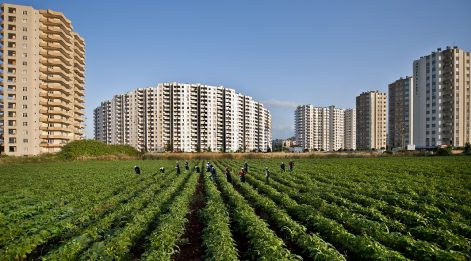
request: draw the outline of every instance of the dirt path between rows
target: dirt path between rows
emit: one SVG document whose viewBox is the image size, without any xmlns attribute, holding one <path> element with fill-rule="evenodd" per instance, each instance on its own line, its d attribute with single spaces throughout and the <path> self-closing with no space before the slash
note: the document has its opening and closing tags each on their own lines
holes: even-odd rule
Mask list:
<svg viewBox="0 0 471 261">
<path fill-rule="evenodd" d="M 197 261 L 203 259 L 202 240 L 202 234 L 203 226 L 198 217 L 199 211 L 205 207 L 205 203 L 203 181 L 202 176 L 200 176 L 197 184 L 197 188 L 190 206 L 190 210 L 187 216 L 188 221 L 186 225 L 185 233 L 182 237 L 183 241 L 179 246 L 179 251 L 172 258 L 172 260 L 179 261 L 190 261 L 188 260 Z M 195 173 L 191 175 L 200 175 Z"/>
</svg>

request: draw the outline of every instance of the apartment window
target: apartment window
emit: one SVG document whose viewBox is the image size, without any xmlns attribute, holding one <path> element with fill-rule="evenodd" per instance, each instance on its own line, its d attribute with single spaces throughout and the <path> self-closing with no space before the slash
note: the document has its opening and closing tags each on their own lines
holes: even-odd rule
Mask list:
<svg viewBox="0 0 471 261">
<path fill-rule="evenodd" d="M 23 113 L 23 117 L 27 117 L 27 113 Z"/>
<path fill-rule="evenodd" d="M 28 14 L 27 11 L 23 11 L 23 15 L 27 15 Z"/>
<path fill-rule="evenodd" d="M 23 100 L 27 100 L 27 96 L 23 96 Z"/>
<path fill-rule="evenodd" d="M 23 27 L 23 32 L 27 32 L 27 27 Z"/>
<path fill-rule="evenodd" d="M 27 66 L 27 62 L 25 61 L 23 61 L 23 65 L 26 66 Z"/>
<path fill-rule="evenodd" d="M 16 138 L 12 137 L 9 138 L 9 143 L 15 144 L 16 142 Z"/>
<path fill-rule="evenodd" d="M 16 152 L 16 146 L 9 146 L 9 152 Z"/>
<path fill-rule="evenodd" d="M 23 109 L 27 109 L 27 105 L 25 104 L 23 104 Z"/>
<path fill-rule="evenodd" d="M 28 39 L 27 36 L 23 36 L 23 40 L 27 40 Z"/>
<path fill-rule="evenodd" d="M 23 122 L 23 126 L 28 126 L 28 122 Z"/>
<path fill-rule="evenodd" d="M 23 91 L 26 92 L 27 91 L 27 87 L 25 87 L 27 86 L 23 87 Z"/>
<path fill-rule="evenodd" d="M 28 139 L 23 139 L 23 143 L 28 143 Z"/>
<path fill-rule="evenodd" d="M 23 53 L 23 58 L 26 58 L 27 57 L 27 53 Z"/>
</svg>

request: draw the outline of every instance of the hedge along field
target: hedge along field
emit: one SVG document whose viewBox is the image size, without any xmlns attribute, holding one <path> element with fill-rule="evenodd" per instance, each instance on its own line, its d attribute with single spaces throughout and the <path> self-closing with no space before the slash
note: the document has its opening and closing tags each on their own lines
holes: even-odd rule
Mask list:
<svg viewBox="0 0 471 261">
<path fill-rule="evenodd" d="M 241 183 L 237 175 L 245 160 L 219 160 L 210 162 L 218 169 L 215 181 L 205 171 L 202 175 L 194 171 L 195 164 L 203 169 L 207 161 L 190 161 L 190 171 L 184 171 L 184 161 L 179 160 L 181 175 L 175 174 L 175 160 L 113 161 L 78 161 L 47 163 L 34 163 L 3 165 L 0 169 L 0 260 L 100 260 L 189 260 L 252 260 L 267 259 L 276 260 L 470 260 L 471 253 L 471 158 L 463 156 L 452 157 L 296 159 L 294 171 L 281 173 L 279 167 L 283 160 L 287 166 L 290 159 L 273 159 L 247 160 L 249 167 L 246 183 Z M 222 172 L 228 166 L 232 171 L 232 183 L 227 182 Z M 263 174 L 266 166 L 271 173 L 268 182 Z M 142 169 L 141 176 L 134 173 L 134 164 Z M 159 173 L 159 167 L 165 167 L 166 173 Z"/>
</svg>

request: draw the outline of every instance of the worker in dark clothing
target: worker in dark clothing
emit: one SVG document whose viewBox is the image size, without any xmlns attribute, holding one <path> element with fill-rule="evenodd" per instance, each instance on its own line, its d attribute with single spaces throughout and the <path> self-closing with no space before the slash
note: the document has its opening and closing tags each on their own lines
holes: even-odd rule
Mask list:
<svg viewBox="0 0 471 261">
<path fill-rule="evenodd" d="M 136 175 L 140 175 L 141 173 L 140 168 L 138 166 L 134 166 L 134 170 L 136 174 Z"/>
<path fill-rule="evenodd" d="M 228 183 L 232 183 L 232 179 L 230 171 L 228 167 L 226 167 L 225 171 L 226 179 Z"/>
<path fill-rule="evenodd" d="M 240 172 L 239 173 L 240 181 L 243 183 L 245 183 L 246 176 L 246 172 L 245 172 L 244 168 L 241 168 Z"/>
<path fill-rule="evenodd" d="M 175 167 L 176 171 L 176 174 L 180 174 L 180 167 L 178 162 L 177 162 Z"/>
<path fill-rule="evenodd" d="M 161 172 L 159 173 L 165 173 L 165 168 L 164 167 L 160 167 L 159 171 Z"/>
<path fill-rule="evenodd" d="M 188 161 L 185 161 L 185 170 L 188 171 L 189 171 L 189 165 Z"/>
<path fill-rule="evenodd" d="M 267 184 L 269 183 L 270 173 L 269 169 L 268 168 L 267 166 L 265 169 L 265 180 Z"/>
<path fill-rule="evenodd" d="M 291 161 L 289 163 L 289 170 L 291 173 L 294 169 L 294 163 L 295 162 Z"/>
<path fill-rule="evenodd" d="M 210 172 L 211 168 L 211 166 L 210 162 L 207 162 L 206 167 L 206 172 Z"/>
<path fill-rule="evenodd" d="M 211 168 L 211 180 L 214 182 L 216 179 L 216 173 L 217 175 L 216 170 L 216 169 L 213 165 Z"/>
<path fill-rule="evenodd" d="M 248 164 L 246 161 L 244 164 L 244 169 L 245 173 L 248 173 Z"/>
<path fill-rule="evenodd" d="M 195 169 L 196 173 L 200 173 L 200 169 L 199 166 L 195 166 Z"/>
<path fill-rule="evenodd" d="M 280 169 L 282 173 L 285 172 L 285 164 L 283 161 L 280 165 Z"/>
</svg>

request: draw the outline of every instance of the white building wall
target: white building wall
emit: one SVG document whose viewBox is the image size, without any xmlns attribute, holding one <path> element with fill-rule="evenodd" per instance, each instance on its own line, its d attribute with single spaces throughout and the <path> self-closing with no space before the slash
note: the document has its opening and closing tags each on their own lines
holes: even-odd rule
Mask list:
<svg viewBox="0 0 471 261">
<path fill-rule="evenodd" d="M 265 151 L 271 146 L 271 116 L 269 111 L 250 97 L 237 93 L 232 89 L 196 84 L 164 83 L 154 87 L 144 88 L 129 92 L 123 95 L 115 95 L 111 101 L 103 102 L 95 111 L 95 130 L 106 130 L 107 135 L 100 134 L 104 131 L 95 131 L 95 138 L 110 144 L 128 144 L 140 150 L 155 152 L 163 151 L 172 147 L 174 151 L 197 151 L 199 146 L 200 151 L 235 151 L 239 150 L 252 151 L 258 149 Z"/>
</svg>

